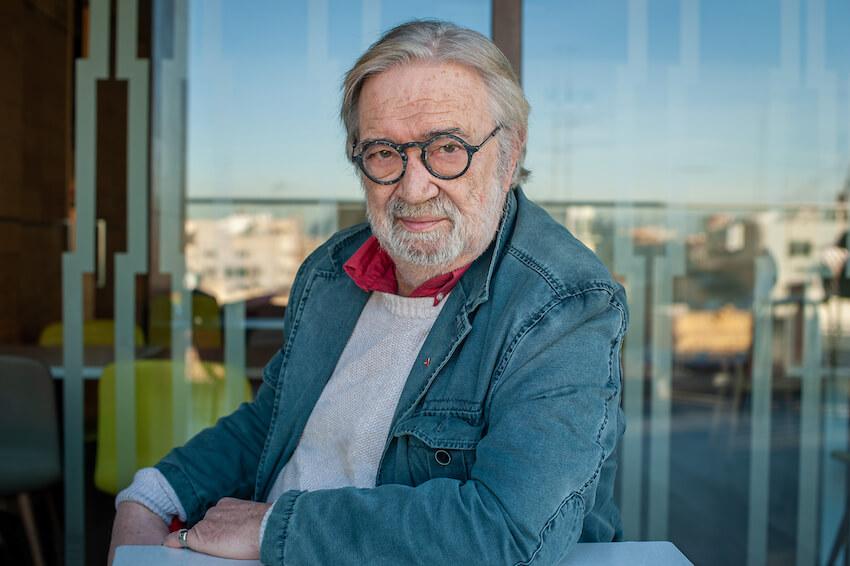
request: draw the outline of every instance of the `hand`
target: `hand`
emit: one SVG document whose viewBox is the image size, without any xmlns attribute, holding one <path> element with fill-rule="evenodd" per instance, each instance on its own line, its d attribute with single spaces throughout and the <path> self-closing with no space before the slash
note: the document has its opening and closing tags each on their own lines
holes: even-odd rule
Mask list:
<svg viewBox="0 0 850 566">
<path fill-rule="evenodd" d="M 118 505 L 116 516 L 114 521 L 108 557 L 108 564 L 112 564 L 114 557 L 115 550 L 118 546 L 131 544 L 136 545 L 161 545 L 168 534 L 168 527 L 160 517 L 141 504 L 126 500 Z"/>
<path fill-rule="evenodd" d="M 259 534 L 262 520 L 271 504 L 248 501 L 231 498 L 223 498 L 213 507 L 209 509 L 202 520 L 196 524 L 188 531 L 186 539 L 189 548 L 196 551 L 225 558 L 259 560 Z M 164 545 L 175 548 L 181 548 L 176 531 L 167 536 Z"/>
</svg>

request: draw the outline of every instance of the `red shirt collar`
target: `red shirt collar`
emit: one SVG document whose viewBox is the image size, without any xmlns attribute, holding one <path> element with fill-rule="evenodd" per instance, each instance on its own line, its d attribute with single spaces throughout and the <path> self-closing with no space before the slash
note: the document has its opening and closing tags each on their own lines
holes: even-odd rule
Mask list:
<svg viewBox="0 0 850 566">
<path fill-rule="evenodd" d="M 377 291 L 387 293 L 398 294 L 398 285 L 395 273 L 395 265 L 391 257 L 380 245 L 375 236 L 371 236 L 366 241 L 349 259 L 343 266 L 345 271 L 358 287 L 367 292 Z M 470 263 L 458 269 L 432 278 L 415 289 L 409 296 L 414 297 L 433 297 L 435 307 L 450 292 L 470 265 Z"/>
</svg>

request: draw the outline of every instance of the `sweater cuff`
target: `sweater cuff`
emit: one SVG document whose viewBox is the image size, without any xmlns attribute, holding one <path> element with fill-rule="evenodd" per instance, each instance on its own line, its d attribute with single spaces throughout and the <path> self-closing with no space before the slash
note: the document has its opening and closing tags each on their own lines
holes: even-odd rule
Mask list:
<svg viewBox="0 0 850 566">
<path fill-rule="evenodd" d="M 297 499 L 306 492 L 291 490 L 283 493 L 265 515 L 260 530 L 261 543 L 260 550 L 260 561 L 264 564 L 285 564 L 284 558 L 286 539 L 290 522 Z M 269 536 L 265 536 L 268 529 Z"/>
<path fill-rule="evenodd" d="M 186 522 L 186 513 L 178 498 L 176 493 L 163 474 L 155 468 L 144 468 L 136 472 L 132 484 L 117 495 L 115 502 L 116 509 L 119 504 L 125 501 L 131 501 L 141 504 L 159 516 L 166 523 L 170 523 L 175 514 L 180 520 Z"/>
</svg>

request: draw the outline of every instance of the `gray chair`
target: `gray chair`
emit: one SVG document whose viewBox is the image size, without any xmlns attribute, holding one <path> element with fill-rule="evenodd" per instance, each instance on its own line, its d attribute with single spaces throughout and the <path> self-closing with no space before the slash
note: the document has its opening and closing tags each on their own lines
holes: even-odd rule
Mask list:
<svg viewBox="0 0 850 566">
<path fill-rule="evenodd" d="M 31 359 L 11 356 L 0 356 L 0 462 L 0 497 L 15 497 L 24 526 L 34 564 L 40 566 L 45 563 L 38 538 L 30 493 L 46 489 L 61 480 L 60 448 L 53 380 L 46 365 Z M 51 512 L 56 528 L 55 510 L 50 502 Z"/>
</svg>

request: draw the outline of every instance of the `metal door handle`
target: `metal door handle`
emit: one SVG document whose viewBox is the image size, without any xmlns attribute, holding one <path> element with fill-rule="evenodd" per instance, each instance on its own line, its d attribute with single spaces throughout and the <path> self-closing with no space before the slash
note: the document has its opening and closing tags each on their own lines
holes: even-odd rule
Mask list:
<svg viewBox="0 0 850 566">
<path fill-rule="evenodd" d="M 96 249 L 97 253 L 96 276 L 96 286 L 101 289 L 105 288 L 107 280 L 107 274 L 106 257 L 107 253 L 106 240 L 107 236 L 106 232 L 107 224 L 105 219 L 97 219 L 96 224 Z"/>
</svg>

